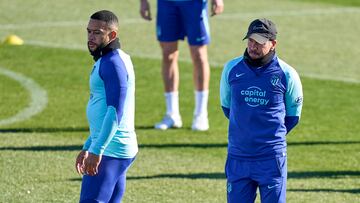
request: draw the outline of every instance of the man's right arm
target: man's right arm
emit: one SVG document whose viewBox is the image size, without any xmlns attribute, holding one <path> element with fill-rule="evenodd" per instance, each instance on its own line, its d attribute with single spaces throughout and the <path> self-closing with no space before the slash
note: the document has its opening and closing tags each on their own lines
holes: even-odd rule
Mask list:
<svg viewBox="0 0 360 203">
<path fill-rule="evenodd" d="M 214 16 L 222 13 L 224 9 L 224 5 L 223 0 L 211 0 L 211 16 Z"/>
<path fill-rule="evenodd" d="M 221 106 L 225 116 L 229 119 L 230 111 L 231 94 L 230 90 L 230 86 L 228 82 L 228 76 L 230 67 L 229 64 L 229 63 L 224 66 L 221 78 L 220 85 L 220 100 Z"/>
<path fill-rule="evenodd" d="M 77 172 L 80 174 L 84 174 L 85 170 L 84 172 L 84 161 L 88 156 L 88 151 L 82 150 L 81 150 L 78 155 L 76 159 L 75 167 Z"/>
<path fill-rule="evenodd" d="M 86 141 L 83 146 L 82 150 L 85 150 L 86 151 L 90 148 L 91 144 L 91 135 L 89 135 Z"/>
</svg>

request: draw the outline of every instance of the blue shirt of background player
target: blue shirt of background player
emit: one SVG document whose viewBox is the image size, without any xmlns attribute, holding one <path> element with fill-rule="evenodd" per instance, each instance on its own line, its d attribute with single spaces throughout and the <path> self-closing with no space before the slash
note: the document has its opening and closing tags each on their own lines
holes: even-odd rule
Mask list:
<svg viewBox="0 0 360 203">
<path fill-rule="evenodd" d="M 253 67 L 246 60 L 247 51 L 245 51 L 245 56 L 241 56 L 230 61 L 225 66 L 222 75 L 220 89 L 221 104 L 225 114 L 229 119 L 229 123 L 228 150 L 229 156 L 239 159 L 267 159 L 286 152 L 286 135 L 297 123 L 300 117 L 303 97 L 302 88 L 299 76 L 293 68 L 277 57 L 274 51 L 268 55 L 268 62 L 259 68 Z"/>
</svg>

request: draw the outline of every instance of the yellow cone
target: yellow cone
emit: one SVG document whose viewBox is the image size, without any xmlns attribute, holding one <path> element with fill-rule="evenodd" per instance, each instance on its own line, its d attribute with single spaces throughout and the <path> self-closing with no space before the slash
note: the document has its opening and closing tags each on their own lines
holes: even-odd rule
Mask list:
<svg viewBox="0 0 360 203">
<path fill-rule="evenodd" d="M 24 42 L 21 38 L 15 35 L 10 35 L 8 36 L 4 39 L 3 44 L 14 45 L 22 45 Z"/>
</svg>

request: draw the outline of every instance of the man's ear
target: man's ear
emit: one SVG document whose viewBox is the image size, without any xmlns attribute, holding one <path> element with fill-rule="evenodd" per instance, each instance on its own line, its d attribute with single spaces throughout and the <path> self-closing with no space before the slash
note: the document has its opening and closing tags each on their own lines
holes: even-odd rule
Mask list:
<svg viewBox="0 0 360 203">
<path fill-rule="evenodd" d="M 117 38 L 117 32 L 115 31 L 111 31 L 109 34 L 110 41 L 111 41 L 116 38 Z"/>
<path fill-rule="evenodd" d="M 276 47 L 277 41 L 278 40 L 273 40 L 271 41 L 274 48 Z"/>
</svg>

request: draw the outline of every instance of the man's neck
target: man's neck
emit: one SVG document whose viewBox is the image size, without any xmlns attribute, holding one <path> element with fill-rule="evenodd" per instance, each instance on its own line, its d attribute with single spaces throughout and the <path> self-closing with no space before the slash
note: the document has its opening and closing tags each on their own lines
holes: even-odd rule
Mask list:
<svg viewBox="0 0 360 203">
<path fill-rule="evenodd" d="M 247 64 L 248 65 L 252 68 L 260 68 L 267 64 L 271 62 L 275 55 L 275 50 L 270 51 L 270 52 L 263 57 L 258 59 L 252 59 L 248 53 L 247 48 L 244 53 L 244 59 Z"/>
</svg>

